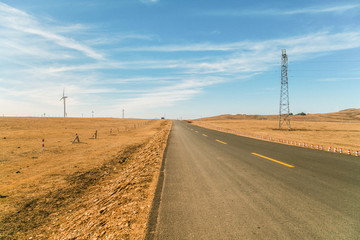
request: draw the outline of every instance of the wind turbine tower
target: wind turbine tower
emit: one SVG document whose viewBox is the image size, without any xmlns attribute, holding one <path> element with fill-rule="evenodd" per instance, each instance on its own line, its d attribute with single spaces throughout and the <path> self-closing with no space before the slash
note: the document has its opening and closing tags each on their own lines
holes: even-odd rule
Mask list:
<svg viewBox="0 0 360 240">
<path fill-rule="evenodd" d="M 68 98 L 67 95 L 66 97 L 63 89 L 63 96 L 60 100 L 60 101 L 63 100 L 64 104 L 64 118 L 67 117 L 66 108 L 66 98 Z"/>
</svg>

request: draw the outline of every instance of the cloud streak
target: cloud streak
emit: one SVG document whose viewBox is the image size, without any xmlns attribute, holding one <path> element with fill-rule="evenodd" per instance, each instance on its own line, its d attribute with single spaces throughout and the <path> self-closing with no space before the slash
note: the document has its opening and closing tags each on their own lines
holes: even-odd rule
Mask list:
<svg viewBox="0 0 360 240">
<path fill-rule="evenodd" d="M 188 79 L 180 81 L 170 85 L 158 88 L 153 89 L 145 93 L 133 98 L 122 99 L 122 106 L 129 109 L 134 109 L 155 108 L 159 106 L 170 106 L 175 102 L 188 100 L 201 93 L 204 87 L 225 82 L 226 80 L 222 78 L 214 77 L 208 77 L 201 79 Z"/>
<path fill-rule="evenodd" d="M 291 10 L 277 9 L 253 10 L 252 9 L 244 10 L 224 9 L 205 11 L 198 14 L 205 16 L 224 17 L 230 17 L 253 16 L 287 16 L 291 15 L 310 14 L 334 13 L 343 13 L 347 11 L 354 10 L 360 8 L 360 4 L 349 4 L 347 5 L 342 5 L 327 7 L 315 7 L 296 9 Z"/>
<path fill-rule="evenodd" d="M 230 41 L 226 43 L 196 42 L 189 44 L 164 44 L 160 38 L 153 42 L 156 35 L 148 35 L 134 32 L 126 34 L 115 33 L 111 36 L 96 34 L 97 29 L 86 35 L 94 38 L 78 40 L 79 32 L 89 29 L 86 25 L 76 24 L 65 27 L 43 21 L 25 12 L 0 3 L 0 35 L 4 36 L 0 41 L 0 58 L 3 68 L 1 79 L 0 100 L 13 106 L 17 103 L 33 102 L 37 105 L 44 103 L 54 109 L 57 105 L 61 110 L 61 104 L 58 100 L 61 96 L 64 86 L 74 112 L 78 112 L 98 106 L 108 106 L 108 117 L 113 109 L 131 109 L 143 112 L 153 108 L 172 106 L 179 102 L 193 99 L 203 93 L 208 87 L 232 81 L 248 81 L 259 75 L 275 69 L 279 70 L 279 65 L 281 49 L 285 48 L 292 62 L 313 58 L 321 54 L 329 54 L 336 51 L 360 48 L 360 28 L 336 33 L 323 31 L 295 36 L 254 41 Z M 343 12 L 358 8 L 360 5 L 345 5 L 339 8 L 312 8 L 284 11 L 281 15 L 287 15 Z M 335 77 L 325 81 L 338 81 Z"/>
<path fill-rule="evenodd" d="M 3 3 L 0 3 L 0 14 L 1 20 L 0 24 L 3 28 L 12 29 L 18 32 L 28 35 L 34 35 L 50 41 L 59 46 L 69 49 L 75 50 L 80 52 L 91 58 L 98 60 L 104 59 L 104 56 L 86 45 L 82 44 L 75 40 L 58 34 L 49 29 L 42 25 L 33 17 L 25 12 L 19 10 L 11 7 Z"/>
<path fill-rule="evenodd" d="M 158 0 L 139 0 L 143 3 L 147 3 L 146 4 L 152 3 L 156 3 L 160 1 Z"/>
<path fill-rule="evenodd" d="M 358 47 L 360 43 L 358 41 L 360 38 L 360 30 L 358 31 L 351 31 L 340 33 L 319 32 L 306 35 L 286 38 L 261 41 L 246 41 L 227 43 L 223 44 L 203 43 L 180 45 L 171 45 L 151 46 L 117 49 L 118 51 L 127 52 L 125 51 L 155 52 L 217 52 L 215 51 L 224 52 L 232 52 L 236 51 L 240 52 L 251 51 L 262 51 L 269 47 L 273 47 L 277 48 L 282 47 L 287 47 L 294 48 L 298 46 L 303 48 L 302 51 L 309 52 L 318 52 L 338 50 Z"/>
<path fill-rule="evenodd" d="M 328 7 L 320 8 L 321 7 L 306 8 L 294 10 L 284 11 L 283 14 L 288 15 L 307 14 L 327 13 L 342 13 L 349 10 L 356 9 L 360 7 L 360 4 L 352 4 L 348 5 L 341 5 L 332 7 Z"/>
<path fill-rule="evenodd" d="M 182 60 L 169 60 L 142 62 L 129 62 L 125 64 L 128 68 L 132 65 L 142 68 L 181 68 L 184 72 L 201 74 L 220 73 L 244 73 L 265 71 L 277 64 L 277 60 L 280 50 L 284 48 L 291 55 L 292 61 L 303 60 L 301 59 L 312 58 L 317 54 L 323 53 L 328 54 L 335 51 L 360 48 L 360 30 L 356 31 L 337 33 L 321 32 L 305 35 L 279 39 L 274 39 L 262 41 L 246 41 L 223 44 L 216 44 L 208 43 L 184 45 L 173 45 L 151 46 L 136 48 L 129 48 L 123 51 L 160 52 L 170 53 L 185 52 L 203 52 L 206 58 L 200 59 L 194 58 L 186 61 Z M 219 56 L 210 54 L 213 52 L 222 52 L 226 54 Z"/>
</svg>

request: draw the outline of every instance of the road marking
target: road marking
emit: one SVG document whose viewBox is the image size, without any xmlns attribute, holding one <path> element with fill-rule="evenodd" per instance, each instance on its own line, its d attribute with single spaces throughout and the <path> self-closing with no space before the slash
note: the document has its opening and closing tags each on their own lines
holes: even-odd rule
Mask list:
<svg viewBox="0 0 360 240">
<path fill-rule="evenodd" d="M 217 139 L 216 140 L 216 141 L 221 143 L 224 144 L 228 144 L 225 142 L 221 141 Z"/>
<path fill-rule="evenodd" d="M 205 134 L 201 134 L 205 137 L 209 137 Z"/>
<path fill-rule="evenodd" d="M 295 167 L 293 166 L 280 161 L 267 157 L 256 153 L 252 153 L 252 154 L 266 159 L 280 164 L 284 165 L 288 167 Z"/>
</svg>

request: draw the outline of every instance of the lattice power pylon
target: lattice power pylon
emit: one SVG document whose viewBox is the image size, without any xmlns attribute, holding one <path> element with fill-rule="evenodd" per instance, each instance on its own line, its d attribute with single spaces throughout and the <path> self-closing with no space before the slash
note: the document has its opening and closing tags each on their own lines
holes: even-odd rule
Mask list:
<svg viewBox="0 0 360 240">
<path fill-rule="evenodd" d="M 279 129 L 281 129 L 284 124 L 287 125 L 287 128 L 290 129 L 290 114 L 289 101 L 288 80 L 288 58 L 285 49 L 282 49 L 281 73 L 281 85 L 280 100 L 279 121 Z"/>
</svg>

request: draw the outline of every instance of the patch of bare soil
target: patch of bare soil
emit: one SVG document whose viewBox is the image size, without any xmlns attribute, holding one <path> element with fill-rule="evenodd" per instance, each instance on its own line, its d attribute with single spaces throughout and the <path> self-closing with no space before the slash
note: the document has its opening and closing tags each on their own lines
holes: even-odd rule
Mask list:
<svg viewBox="0 0 360 240">
<path fill-rule="evenodd" d="M 26 196 L 22 199 L 17 199 L 17 209 L 0 218 L 0 239 L 141 239 L 145 237 L 147 223 L 161 165 L 163 155 L 171 125 L 170 122 L 164 121 L 159 129 L 150 139 L 143 143 L 130 146 L 113 155 L 109 160 L 104 161 L 102 165 L 89 169 L 80 169 L 79 171 L 65 177 L 66 184 L 61 185 L 61 188 L 55 188 L 42 195 Z"/>
</svg>

